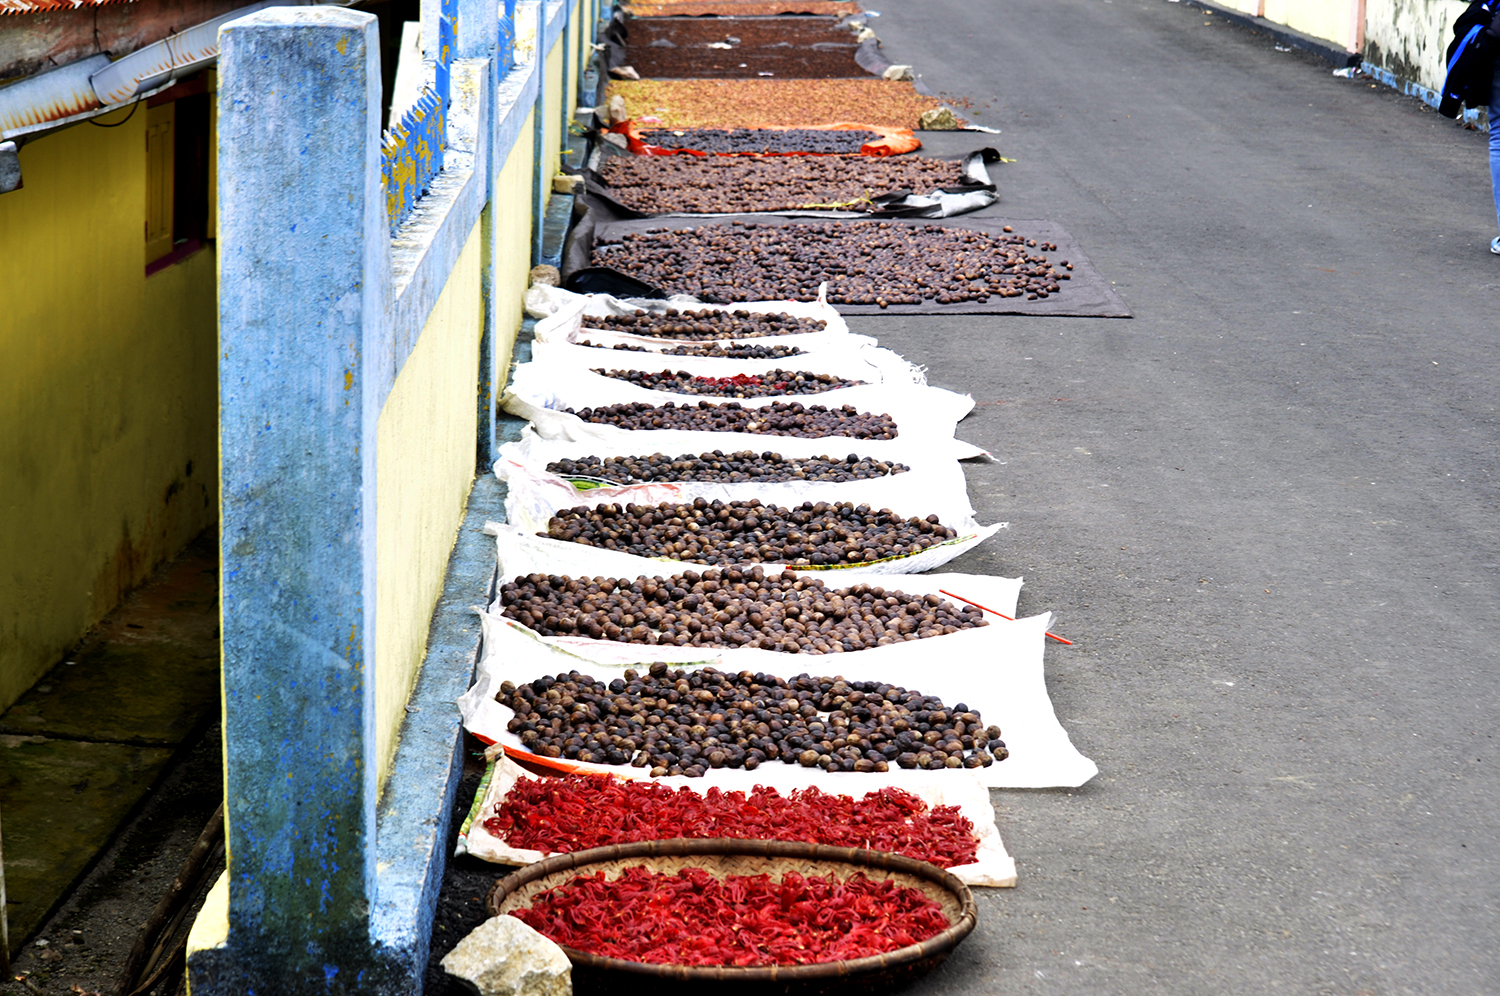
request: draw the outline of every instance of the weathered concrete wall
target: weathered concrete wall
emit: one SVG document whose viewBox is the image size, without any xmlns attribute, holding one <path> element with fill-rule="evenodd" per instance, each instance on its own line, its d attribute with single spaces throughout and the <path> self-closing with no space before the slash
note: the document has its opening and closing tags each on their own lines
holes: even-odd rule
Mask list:
<svg viewBox="0 0 1500 996">
<path fill-rule="evenodd" d="M 448 558 L 474 475 L 475 432 L 473 394 L 479 371 L 479 345 L 483 327 L 479 225 L 475 225 L 443 290 L 380 413 L 377 434 L 377 578 L 375 708 L 379 783 L 385 783 L 406 703 L 424 654 L 429 622 L 443 584 Z"/>
<path fill-rule="evenodd" d="M 134 586 L 216 519 L 217 406 L 215 261 L 211 249 L 146 277 L 142 231 L 146 212 L 145 113 L 116 128 L 74 127 L 31 142 L 20 150 L 25 187 L 0 198 L 0 228 L 9 244 L 0 273 L 0 621 L 0 711 L 7 707 Z"/>
<path fill-rule="evenodd" d="M 1469 4 L 1462 0 L 1367 0 L 1365 39 L 1363 57 L 1368 64 L 1381 72 L 1385 82 L 1435 103 L 1446 73 L 1445 52 L 1453 37 L 1453 23 Z"/>
</svg>

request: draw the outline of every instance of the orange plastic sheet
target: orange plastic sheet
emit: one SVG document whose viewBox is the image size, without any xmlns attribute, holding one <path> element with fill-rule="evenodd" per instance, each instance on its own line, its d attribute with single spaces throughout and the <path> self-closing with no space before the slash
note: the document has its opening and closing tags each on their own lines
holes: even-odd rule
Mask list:
<svg viewBox="0 0 1500 996">
<path fill-rule="evenodd" d="M 843 122 L 810 128 L 799 126 L 759 126 L 761 130 L 793 130 L 864 131 L 879 134 L 880 138 L 862 145 L 858 154 L 870 156 L 890 156 L 913 152 L 921 148 L 921 143 L 911 129 Z M 611 129 L 604 129 L 626 137 L 630 151 L 639 155 L 665 155 L 684 154 L 701 156 L 716 155 L 815 155 L 835 153 L 794 152 L 780 153 L 732 152 L 714 153 L 691 149 L 667 148 L 648 144 L 639 137 L 642 131 L 661 130 L 663 126 L 654 124 L 643 128 L 635 121 L 625 121 Z"/>
<path fill-rule="evenodd" d="M 771 16 L 800 14 L 841 16 L 863 13 L 859 4 L 850 0 L 658 0 L 654 2 L 626 4 L 623 9 L 632 17 L 702 16 Z"/>
</svg>

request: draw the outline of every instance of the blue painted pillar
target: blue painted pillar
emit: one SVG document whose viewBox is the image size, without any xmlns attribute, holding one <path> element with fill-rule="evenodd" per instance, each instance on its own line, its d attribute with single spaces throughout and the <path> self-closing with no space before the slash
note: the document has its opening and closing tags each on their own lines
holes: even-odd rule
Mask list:
<svg viewBox="0 0 1500 996">
<path fill-rule="evenodd" d="M 515 65 L 514 53 L 516 0 L 504 0 L 499 15 L 499 34 L 496 58 L 496 78 L 501 77 Z"/>
<path fill-rule="evenodd" d="M 376 768 L 374 723 L 375 539 L 377 371 L 388 365 L 389 240 L 379 158 L 381 89 L 377 21 L 369 14 L 333 6 L 268 8 L 224 26 L 219 64 L 219 231 L 222 622 L 230 934 L 223 957 L 195 977 L 213 992 L 379 992 L 382 970 L 368 930 L 374 890 Z"/>
</svg>

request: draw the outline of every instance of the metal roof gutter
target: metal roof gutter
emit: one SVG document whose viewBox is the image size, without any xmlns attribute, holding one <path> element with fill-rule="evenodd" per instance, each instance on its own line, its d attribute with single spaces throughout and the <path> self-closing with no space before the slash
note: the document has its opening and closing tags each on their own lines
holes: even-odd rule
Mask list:
<svg viewBox="0 0 1500 996">
<path fill-rule="evenodd" d="M 177 80 L 215 62 L 219 54 L 218 31 L 222 25 L 265 7 L 309 4 L 314 0 L 261 0 L 202 23 L 111 61 L 107 55 L 99 54 L 32 76 L 0 89 L 0 141 L 55 128 L 116 110 L 124 105 L 163 90 Z"/>
</svg>

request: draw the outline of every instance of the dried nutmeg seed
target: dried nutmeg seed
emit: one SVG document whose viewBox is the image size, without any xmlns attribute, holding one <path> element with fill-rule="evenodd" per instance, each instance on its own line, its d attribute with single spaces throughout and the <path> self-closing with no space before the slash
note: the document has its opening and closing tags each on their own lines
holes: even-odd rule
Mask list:
<svg viewBox="0 0 1500 996">
<path fill-rule="evenodd" d="M 936 595 L 916 596 L 863 583 L 837 589 L 825 587 L 821 579 L 800 577 L 790 572 L 767 575 L 760 567 L 687 571 L 669 578 L 581 578 L 536 574 L 519 577 L 500 587 L 502 614 L 545 636 L 573 636 L 649 645 L 753 647 L 787 653 L 827 654 L 848 652 L 953 633 L 987 624 L 980 609 L 967 605 L 960 607 Z"/>
<path fill-rule="evenodd" d="M 659 228 L 596 241 L 593 263 L 613 267 L 673 293 L 686 293 L 711 302 L 766 300 L 815 300 L 820 284 L 827 283 L 830 303 L 887 307 L 904 304 L 986 302 L 991 297 L 1042 299 L 1061 291 L 1060 281 L 1071 279 L 1064 262 L 1054 266 L 1043 253 L 1056 251 L 1056 246 L 1015 233 L 997 234 L 944 226 L 882 222 L 762 224 L 738 221 L 687 228 Z"/>
<path fill-rule="evenodd" d="M 671 457 L 658 453 L 642 456 L 600 458 L 593 456 L 550 462 L 547 467 L 548 472 L 571 478 L 583 478 L 629 484 L 673 481 L 724 482 L 728 483 L 833 482 L 872 479 L 908 472 L 910 468 L 904 464 L 851 454 L 841 460 L 830 456 L 803 458 L 785 458 L 780 453 L 747 451 L 729 452 L 716 450 L 698 455 L 687 454 Z"/>
<path fill-rule="evenodd" d="M 575 670 L 504 688 L 495 700 L 513 710 L 507 729 L 518 736 L 529 751 L 547 756 L 648 769 L 655 778 L 672 773 L 698 777 L 717 767 L 753 769 L 770 760 L 833 771 L 885 772 L 892 763 L 904 768 L 980 767 L 1004 758 L 1005 752 L 961 749 L 941 757 L 932 752 L 911 753 L 908 736 L 895 731 L 896 722 L 947 713 L 941 699 L 887 683 L 800 674 L 788 679 L 747 671 L 731 674 L 709 667 L 690 673 L 661 663 L 642 676 L 634 670 L 607 685 Z M 937 725 L 936 731 L 947 742 L 957 733 L 954 726 Z M 575 704 L 567 708 L 544 693 L 555 690 Z"/>
<path fill-rule="evenodd" d="M 922 157 L 883 157 L 855 155 L 802 156 L 638 156 L 610 158 L 600 166 L 600 179 L 612 199 L 645 215 L 679 212 L 717 214 L 818 209 L 867 212 L 876 209 L 871 195 L 910 189 L 924 194 L 935 189 L 973 185 L 958 162 Z M 861 143 L 835 138 L 821 144 L 852 143 L 852 148 L 812 150 L 858 152 Z M 823 132 L 831 136 L 861 134 L 849 132 Z M 778 151 L 769 143 L 764 151 Z M 689 131 L 688 136 L 707 134 Z"/>
<path fill-rule="evenodd" d="M 639 311 L 624 315 L 600 316 L 586 315 L 583 319 L 585 329 L 624 332 L 637 335 L 686 340 L 740 339 L 806 334 L 824 331 L 828 325 L 822 320 L 789 315 L 783 312 L 764 313 L 704 308 L 666 312 Z"/>
<path fill-rule="evenodd" d="M 686 371 L 665 370 L 658 372 L 595 368 L 591 371 L 613 379 L 625 380 L 644 389 L 705 396 L 735 398 L 751 398 L 788 395 L 804 395 L 862 385 L 864 381 L 846 380 L 831 374 L 778 369 L 758 374 L 738 374 L 726 377 L 696 376 Z"/>
<path fill-rule="evenodd" d="M 693 563 L 718 564 L 778 563 L 805 569 L 844 567 L 913 555 L 957 538 L 956 531 L 940 523 L 937 516 L 903 518 L 888 509 L 873 509 L 868 505 L 806 501 L 794 509 L 764 504 L 757 500 L 724 502 L 699 498 L 689 503 L 677 503 L 582 506 L 558 511 L 540 536 L 647 557 L 663 557 Z M 917 630 L 916 620 L 904 619 L 894 626 L 902 637 Z M 781 614 L 794 622 L 802 620 L 801 605 L 788 605 Z"/>
<path fill-rule="evenodd" d="M 629 430 L 683 429 L 700 431 L 729 432 L 809 438 L 837 436 L 859 439 L 893 440 L 898 434 L 896 423 L 889 415 L 864 413 L 849 404 L 835 409 L 818 405 L 804 406 L 800 403 L 779 401 L 753 408 L 746 408 L 735 402 L 716 404 L 705 401 L 693 406 L 671 402 L 658 406 L 640 402 L 630 402 L 566 411 L 587 422 L 612 425 Z"/>
<path fill-rule="evenodd" d="M 693 356 L 720 358 L 760 360 L 765 359 L 781 359 L 805 354 L 805 350 L 792 346 L 779 344 L 771 345 L 732 343 L 725 345 L 717 342 L 706 344 L 685 344 L 657 351 L 650 350 L 646 346 L 620 343 L 609 346 L 585 339 L 576 345 L 591 348 L 611 348 L 618 351 L 651 352 L 656 355 Z"/>
</svg>

